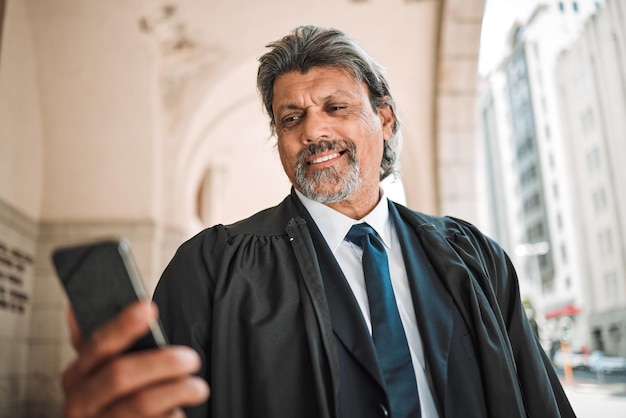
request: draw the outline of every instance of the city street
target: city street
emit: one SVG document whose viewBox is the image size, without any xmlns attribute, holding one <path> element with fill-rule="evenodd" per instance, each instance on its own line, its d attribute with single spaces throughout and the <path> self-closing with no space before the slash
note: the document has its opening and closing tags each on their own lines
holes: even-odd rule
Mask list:
<svg viewBox="0 0 626 418">
<path fill-rule="evenodd" d="M 565 389 L 575 412 L 578 418 L 622 418 L 626 416 L 626 386 L 622 385 L 601 385 L 589 383 L 577 383 L 573 385 L 566 385 Z"/>
<path fill-rule="evenodd" d="M 616 375 L 599 376 L 589 372 L 576 370 L 574 373 L 574 381 L 570 384 L 563 382 L 564 388 L 578 418 L 621 418 L 626 417 L 626 375 L 622 374 Z M 562 373 L 559 373 L 562 379 Z"/>
</svg>

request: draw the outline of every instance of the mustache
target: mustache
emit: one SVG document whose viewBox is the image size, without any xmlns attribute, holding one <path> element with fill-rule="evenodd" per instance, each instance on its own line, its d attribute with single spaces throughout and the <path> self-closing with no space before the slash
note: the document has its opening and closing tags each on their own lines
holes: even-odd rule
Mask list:
<svg viewBox="0 0 626 418">
<path fill-rule="evenodd" d="M 353 142 L 345 139 L 339 139 L 337 140 L 322 140 L 310 145 L 299 153 L 296 158 L 297 164 L 305 164 L 307 160 L 308 160 L 316 154 L 335 150 L 347 153 L 351 161 L 355 161 L 356 147 Z"/>
</svg>

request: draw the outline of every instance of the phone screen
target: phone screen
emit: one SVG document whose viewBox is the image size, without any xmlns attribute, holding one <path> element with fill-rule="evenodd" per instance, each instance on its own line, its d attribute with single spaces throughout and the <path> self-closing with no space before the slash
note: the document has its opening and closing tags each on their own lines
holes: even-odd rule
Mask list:
<svg viewBox="0 0 626 418">
<path fill-rule="evenodd" d="M 89 339 L 93 332 L 105 324 L 131 303 L 139 299 L 148 299 L 131 256 L 128 242 L 124 239 L 103 241 L 59 248 L 54 251 L 52 258 L 58 275 L 69 299 L 84 338 Z M 140 339 L 129 350 L 155 348 L 166 344 L 166 339 L 157 320 L 148 334 Z"/>
</svg>

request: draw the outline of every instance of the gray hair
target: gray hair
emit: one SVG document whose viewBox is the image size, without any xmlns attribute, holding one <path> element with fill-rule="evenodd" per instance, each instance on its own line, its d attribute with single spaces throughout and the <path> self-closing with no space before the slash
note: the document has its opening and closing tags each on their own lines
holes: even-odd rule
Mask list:
<svg viewBox="0 0 626 418">
<path fill-rule="evenodd" d="M 397 159 L 401 143 L 400 122 L 397 115 L 396 106 L 382 68 L 365 50 L 361 45 L 341 31 L 333 28 L 325 28 L 313 26 L 302 26 L 296 28 L 288 35 L 279 40 L 270 43 L 266 46 L 272 49 L 261 57 L 257 75 L 257 87 L 270 120 L 270 127 L 272 134 L 276 134 L 275 118 L 272 109 L 274 83 L 277 77 L 286 73 L 296 71 L 304 73 L 315 67 L 328 67 L 346 69 L 354 76 L 357 81 L 364 82 L 368 87 L 370 102 L 374 110 L 384 106 L 389 106 L 395 118 L 391 139 L 384 141 L 384 149 L 380 172 L 381 180 L 395 172 Z"/>
</svg>

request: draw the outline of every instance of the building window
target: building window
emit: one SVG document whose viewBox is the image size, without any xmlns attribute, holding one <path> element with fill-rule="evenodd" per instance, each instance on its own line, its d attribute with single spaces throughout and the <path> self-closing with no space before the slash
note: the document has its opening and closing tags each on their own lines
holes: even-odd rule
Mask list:
<svg viewBox="0 0 626 418">
<path fill-rule="evenodd" d="M 621 327 L 624 325 L 621 323 L 614 323 L 608 328 L 609 350 L 609 354 L 618 354 L 621 350 L 621 346 L 622 334 Z M 617 305 L 617 300 L 613 302 Z"/>
<path fill-rule="evenodd" d="M 539 193 L 535 193 L 525 200 L 523 204 L 524 213 L 527 214 L 531 213 L 540 207 L 541 203 L 541 199 Z"/>
<path fill-rule="evenodd" d="M 593 205 L 595 213 L 600 213 L 606 210 L 607 206 L 607 201 L 606 194 L 604 188 L 600 188 L 592 192 L 592 197 Z"/>
<path fill-rule="evenodd" d="M 533 144 L 532 139 L 531 137 L 527 137 L 522 141 L 517 150 L 517 155 L 518 161 L 523 161 L 527 155 L 531 154 L 533 151 Z"/>
<path fill-rule="evenodd" d="M 591 110 L 590 108 L 585 110 L 582 114 L 580 118 L 581 120 L 581 125 L 583 134 L 588 135 L 588 134 L 593 132 L 595 128 L 595 124 L 594 117 L 592 109 Z"/>
<path fill-rule="evenodd" d="M 520 178 L 520 183 L 523 188 L 524 188 L 529 184 L 533 183 L 537 178 L 537 166 L 533 165 L 531 165 L 528 169 L 523 172 Z"/>
<path fill-rule="evenodd" d="M 526 235 L 527 241 L 532 243 L 537 242 L 544 241 L 546 237 L 545 230 L 543 223 L 539 222 L 527 228 Z"/>
<path fill-rule="evenodd" d="M 594 173 L 600 169 L 601 165 L 600 153 L 599 148 L 596 146 L 588 152 L 586 156 L 588 173 L 590 174 Z"/>
<path fill-rule="evenodd" d="M 605 299 L 609 306 L 617 303 L 618 299 L 619 290 L 618 289 L 618 283 L 617 276 L 616 272 L 612 271 L 605 274 L 603 278 L 604 280 L 604 288 L 606 297 Z"/>
<path fill-rule="evenodd" d="M 598 239 L 600 254 L 605 255 L 612 254 L 613 250 L 613 244 L 612 231 L 609 229 L 605 229 L 598 234 Z"/>
<path fill-rule="evenodd" d="M 561 258 L 563 262 L 563 263 L 567 263 L 568 259 L 568 257 L 567 248 L 565 244 L 562 244 L 560 247 L 561 254 Z"/>
<path fill-rule="evenodd" d="M 592 332 L 593 338 L 593 347 L 595 350 L 604 351 L 604 341 L 603 334 L 601 328 L 594 328 Z"/>
<path fill-rule="evenodd" d="M 573 7 L 574 12 L 578 12 L 578 5 L 576 1 L 575 0 L 572 4 L 572 9 Z"/>
<path fill-rule="evenodd" d="M 540 268 L 543 271 L 548 269 L 550 262 L 549 264 L 549 259 L 547 255 L 545 254 L 541 254 L 543 255 L 539 255 L 538 257 Z"/>
<path fill-rule="evenodd" d="M 562 13 L 564 10 L 564 4 L 563 2 L 559 2 L 559 9 Z"/>
</svg>

